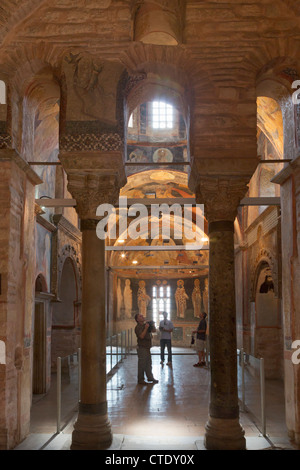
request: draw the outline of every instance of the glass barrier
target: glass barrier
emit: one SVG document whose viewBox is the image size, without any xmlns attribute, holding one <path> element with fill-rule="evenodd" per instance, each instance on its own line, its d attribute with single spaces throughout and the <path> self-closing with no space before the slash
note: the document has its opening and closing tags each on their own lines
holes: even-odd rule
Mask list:
<svg viewBox="0 0 300 470">
<path fill-rule="evenodd" d="M 80 398 L 81 368 L 81 349 L 79 348 L 77 352 L 71 355 L 57 358 L 56 390 L 57 396 L 57 433 L 60 433 L 62 429 L 69 421 Z M 106 370 L 107 380 L 109 380 L 117 366 L 124 360 L 132 347 L 132 329 L 120 332 L 107 338 L 106 345 Z"/>
<path fill-rule="evenodd" d="M 238 385 L 239 397 L 241 404 L 241 411 L 251 413 L 258 428 L 260 429 L 262 436 L 266 437 L 266 413 L 265 390 L 265 373 L 264 358 L 257 358 L 251 355 L 245 353 L 243 349 L 238 350 Z"/>
</svg>

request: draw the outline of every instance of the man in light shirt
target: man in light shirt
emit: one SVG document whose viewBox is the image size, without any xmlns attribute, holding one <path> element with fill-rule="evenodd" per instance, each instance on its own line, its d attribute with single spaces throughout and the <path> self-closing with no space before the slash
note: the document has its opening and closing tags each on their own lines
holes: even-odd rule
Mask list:
<svg viewBox="0 0 300 470">
<path fill-rule="evenodd" d="M 168 313 L 166 312 L 162 312 L 162 314 L 164 318 L 160 323 L 159 328 L 161 335 L 160 341 L 161 351 L 161 364 L 164 364 L 164 354 L 165 348 L 167 345 L 168 356 L 168 360 L 167 365 L 172 365 L 172 351 L 171 338 L 171 334 L 173 330 L 173 323 L 169 320 L 167 319 Z"/>
</svg>

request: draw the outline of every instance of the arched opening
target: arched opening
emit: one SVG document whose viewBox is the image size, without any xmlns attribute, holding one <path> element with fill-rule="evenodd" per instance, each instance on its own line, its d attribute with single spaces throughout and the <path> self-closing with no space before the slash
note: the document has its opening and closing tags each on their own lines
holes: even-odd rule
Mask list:
<svg viewBox="0 0 300 470">
<path fill-rule="evenodd" d="M 22 125 L 23 131 L 21 147 L 20 151 L 23 158 L 31 164 L 33 170 L 36 172 L 43 182 L 35 187 L 35 198 L 51 199 L 55 198 L 55 177 L 56 169 L 55 162 L 57 162 L 59 135 L 60 90 L 59 84 L 55 81 L 51 67 L 41 64 L 40 68 L 34 76 L 29 78 L 26 85 L 23 101 L 22 116 Z M 54 208 L 44 206 L 42 208 L 44 212 L 44 217 L 50 220 L 50 216 L 54 213 Z"/>
<path fill-rule="evenodd" d="M 267 261 L 262 261 L 257 269 L 257 276 L 255 294 L 255 309 L 256 313 L 255 324 L 255 338 L 254 343 L 255 347 L 254 352 L 255 357 L 263 357 L 265 360 L 265 368 L 266 378 L 272 378 L 281 379 L 283 372 L 283 348 L 281 310 L 281 303 L 275 293 L 275 288 L 274 281 L 271 269 Z"/>
<path fill-rule="evenodd" d="M 189 105 L 187 101 L 185 82 L 187 78 L 174 67 L 159 64 L 155 61 L 144 64 L 143 71 L 147 77 L 139 82 L 129 93 L 125 105 L 125 125 L 126 147 L 125 164 L 127 183 L 121 191 L 119 195 L 133 201 L 137 199 L 148 206 L 146 212 L 140 215 L 139 239 L 123 238 L 125 232 L 119 233 L 118 239 L 107 242 L 113 250 L 108 253 L 107 263 L 115 278 L 114 285 L 118 300 L 114 316 L 117 320 L 114 327 L 119 330 L 128 324 L 140 310 L 149 319 L 153 319 L 158 327 L 161 308 L 165 307 L 170 318 L 175 321 L 174 344 L 183 347 L 190 345 L 190 331 L 194 327 L 195 317 L 194 310 L 198 311 L 198 299 L 193 303 L 194 280 L 198 280 L 201 287 L 202 305 L 207 301 L 208 257 L 203 213 L 200 227 L 196 227 L 196 207 L 191 208 L 192 231 L 196 231 L 204 244 L 204 250 L 176 250 L 177 245 L 184 246 L 192 232 L 177 237 L 183 219 L 174 212 L 170 213 L 170 230 L 167 229 L 162 216 L 159 220 L 159 234 L 152 236 L 151 228 L 154 218 L 151 212 L 151 201 L 165 199 L 171 208 L 174 197 L 180 201 L 179 205 L 183 208 L 185 199 L 194 199 L 195 196 L 188 186 L 188 178 L 190 162 L 189 139 Z M 179 281 L 184 283 L 189 298 L 184 312 L 179 314 L 175 297 Z M 159 336 L 154 337 L 154 344 L 159 344 Z"/>
<path fill-rule="evenodd" d="M 257 100 L 257 151 L 261 161 L 251 179 L 249 186 L 248 197 L 273 197 L 280 196 L 280 188 L 272 182 L 272 178 L 282 169 L 284 165 L 281 161 L 284 157 L 284 139 L 283 116 L 279 102 L 272 98 L 264 96 L 260 96 Z M 261 214 L 268 208 L 262 202 L 262 205 L 250 206 L 247 212 L 248 226 Z"/>
<path fill-rule="evenodd" d="M 152 344 L 153 368 L 155 374 L 160 374 L 160 380 L 164 382 L 164 387 L 172 389 L 172 372 L 160 367 L 160 336 L 158 330 L 159 323 L 163 319 L 159 312 L 165 310 L 173 324 L 172 343 L 175 363 L 184 364 L 190 360 L 193 365 L 195 352 L 191 345 L 192 331 L 199 325 L 199 311 L 207 311 L 208 303 L 208 255 L 207 244 L 203 242 L 203 250 L 176 250 L 177 245 L 184 246 L 186 242 L 185 238 L 177 239 L 174 233 L 180 222 L 171 214 L 171 228 L 169 237 L 160 236 L 154 239 L 150 236 L 151 218 L 151 206 L 147 206 L 148 209 L 140 221 L 141 234 L 146 236 L 135 240 L 126 236 L 126 230 L 119 232 L 119 213 L 117 208 L 117 240 L 113 237 L 107 240 L 107 260 L 106 265 L 109 269 L 110 280 L 109 285 L 114 287 L 113 310 L 108 319 L 108 328 L 111 335 L 135 327 L 134 315 L 140 312 L 149 320 L 154 320 L 157 327 L 157 331 L 153 336 Z M 172 200 L 179 199 L 184 205 L 184 200 L 194 199 L 194 195 L 188 186 L 188 174 L 184 171 L 178 171 L 176 166 L 172 167 L 172 161 L 164 160 L 165 166 L 149 165 L 150 159 L 134 168 L 135 172 L 128 175 L 127 184 L 120 190 L 120 196 L 133 201 L 138 200 L 142 203 L 149 204 L 156 199 L 167 199 L 171 207 Z M 131 432 L 139 432 L 144 423 L 140 417 L 127 415 L 126 420 L 131 421 L 130 426 Z M 159 406 L 157 399 L 161 402 L 155 393 L 149 392 L 148 401 L 150 407 Z M 139 120 L 139 112 L 133 115 L 133 127 Z M 166 426 L 160 426 L 158 432 L 167 432 L 168 425 L 166 420 Z M 191 410 L 191 404 L 182 399 L 182 405 Z M 196 218 L 193 212 L 193 228 L 196 229 Z M 126 228 L 133 222 L 133 218 L 126 221 Z M 187 297 L 185 306 L 182 302 L 185 291 Z M 177 420 L 179 428 L 182 423 L 180 415 Z M 206 239 L 205 231 L 203 230 L 200 237 Z M 157 426 L 157 421 L 153 416 L 153 424 Z M 178 382 L 183 379 L 183 375 L 178 377 Z M 133 331 L 133 342 L 137 341 Z M 202 399 L 206 404 L 206 396 Z"/>
<path fill-rule="evenodd" d="M 135 108 L 130 116 L 129 123 L 127 130 L 127 158 L 126 165 L 127 175 L 133 174 L 141 170 L 144 171 L 156 165 L 156 167 L 167 165 L 168 169 L 176 169 L 179 171 L 187 171 L 188 153 L 187 135 L 185 122 L 182 113 L 174 106 L 166 100 L 160 99 L 158 100 L 145 102 Z"/>
<path fill-rule="evenodd" d="M 55 369 L 57 357 L 61 356 L 62 357 L 67 356 L 76 352 L 79 346 L 79 340 L 78 331 L 80 323 L 79 313 L 78 292 L 78 286 L 75 266 L 73 260 L 69 257 L 67 257 L 64 262 L 60 277 L 59 292 L 59 300 L 53 303 L 52 318 L 52 349 L 51 353 L 52 361 L 52 369 Z"/>
</svg>

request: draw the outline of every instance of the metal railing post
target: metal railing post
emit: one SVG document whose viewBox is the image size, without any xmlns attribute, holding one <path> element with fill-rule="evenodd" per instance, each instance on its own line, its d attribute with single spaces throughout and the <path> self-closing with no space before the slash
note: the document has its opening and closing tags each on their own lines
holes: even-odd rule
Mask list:
<svg viewBox="0 0 300 470">
<path fill-rule="evenodd" d="M 246 410 L 245 409 L 245 384 L 244 367 L 244 350 L 243 347 L 240 351 L 241 357 L 241 361 L 242 379 L 242 411 Z"/>
<path fill-rule="evenodd" d="M 264 358 L 260 358 L 260 379 L 261 399 L 261 413 L 262 435 L 266 437 L 266 422 L 265 403 L 265 373 L 264 362 Z"/>
<path fill-rule="evenodd" d="M 120 335 L 120 362 L 122 362 L 123 356 L 123 335 L 121 330 Z"/>
<path fill-rule="evenodd" d="M 81 348 L 78 348 L 78 401 L 82 400 L 81 399 Z"/>
<path fill-rule="evenodd" d="M 60 433 L 61 423 L 61 357 L 58 357 L 57 360 L 57 433 Z"/>
</svg>

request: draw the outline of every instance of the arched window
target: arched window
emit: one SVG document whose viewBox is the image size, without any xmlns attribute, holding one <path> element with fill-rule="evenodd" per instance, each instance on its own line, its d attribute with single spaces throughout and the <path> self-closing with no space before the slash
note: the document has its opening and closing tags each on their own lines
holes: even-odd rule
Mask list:
<svg viewBox="0 0 300 470">
<path fill-rule="evenodd" d="M 153 101 L 152 106 L 152 125 L 153 129 L 172 129 L 173 127 L 173 106 L 166 103 L 162 101 Z"/>
<path fill-rule="evenodd" d="M 168 314 L 168 319 L 170 319 L 171 307 L 171 290 L 169 285 L 165 284 L 161 284 L 153 286 L 152 291 L 153 320 L 157 325 L 159 321 L 159 316 L 160 312 L 166 311 Z"/>
</svg>

